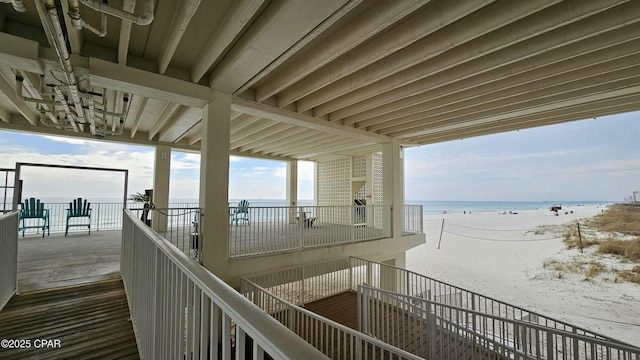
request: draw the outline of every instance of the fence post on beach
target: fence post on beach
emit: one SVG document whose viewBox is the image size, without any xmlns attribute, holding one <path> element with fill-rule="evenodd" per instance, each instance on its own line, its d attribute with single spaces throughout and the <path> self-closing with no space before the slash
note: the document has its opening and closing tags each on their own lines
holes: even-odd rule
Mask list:
<svg viewBox="0 0 640 360">
<path fill-rule="evenodd" d="M 438 249 L 440 249 L 442 237 L 443 232 L 444 224 L 445 219 L 443 217 L 442 222 L 440 236 L 439 238 Z"/>
<path fill-rule="evenodd" d="M 583 246 L 581 234 L 580 228 L 580 224 L 578 222 L 577 224 L 577 229 L 579 240 L 580 252 L 583 253 Z"/>
</svg>

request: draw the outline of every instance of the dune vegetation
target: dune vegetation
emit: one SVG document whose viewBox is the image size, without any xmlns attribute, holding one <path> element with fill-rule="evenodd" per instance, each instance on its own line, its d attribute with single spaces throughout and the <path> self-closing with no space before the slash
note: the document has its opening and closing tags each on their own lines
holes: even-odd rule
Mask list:
<svg viewBox="0 0 640 360">
<path fill-rule="evenodd" d="M 544 262 L 544 267 L 558 271 L 558 278 L 562 278 L 562 273 L 567 272 L 584 274 L 587 281 L 600 274 L 609 272 L 614 273 L 614 281 L 623 280 L 640 284 L 640 207 L 621 204 L 613 204 L 605 211 L 589 219 L 583 221 L 579 224 L 570 224 L 564 225 L 563 234 L 563 240 L 568 249 L 575 249 L 588 250 L 589 258 L 577 257 L 568 261 L 552 260 Z M 622 269 L 605 265 L 601 258 L 606 255 L 619 257 L 620 261 L 631 266 L 626 266 Z"/>
</svg>

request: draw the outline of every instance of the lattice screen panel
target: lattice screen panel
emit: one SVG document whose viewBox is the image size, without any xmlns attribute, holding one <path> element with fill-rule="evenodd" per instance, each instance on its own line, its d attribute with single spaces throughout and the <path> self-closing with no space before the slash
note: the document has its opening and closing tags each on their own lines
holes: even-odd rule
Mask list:
<svg viewBox="0 0 640 360">
<path fill-rule="evenodd" d="M 352 177 L 356 178 L 365 177 L 366 175 L 366 159 L 367 159 L 365 155 L 357 155 L 352 157 Z"/>
<path fill-rule="evenodd" d="M 382 153 L 374 153 L 372 158 L 373 168 L 373 191 L 372 195 L 374 204 L 383 204 L 383 174 Z M 381 226 L 383 221 L 381 213 L 376 213 L 374 223 L 376 227 Z"/>
<path fill-rule="evenodd" d="M 318 164 L 318 206 L 350 206 L 353 202 L 351 195 L 351 158 L 343 158 L 334 160 L 320 161 Z M 332 223 L 347 224 L 351 221 L 349 208 L 345 208 L 345 213 L 340 213 L 340 211 L 324 212 L 320 216 L 319 221 Z"/>
</svg>

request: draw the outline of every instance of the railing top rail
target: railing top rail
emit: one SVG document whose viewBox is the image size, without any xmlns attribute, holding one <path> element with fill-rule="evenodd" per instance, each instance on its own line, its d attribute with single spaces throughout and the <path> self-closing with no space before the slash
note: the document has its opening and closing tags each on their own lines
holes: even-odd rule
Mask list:
<svg viewBox="0 0 640 360">
<path fill-rule="evenodd" d="M 415 303 L 420 302 L 438 307 L 442 307 L 456 311 L 496 320 L 526 328 L 526 327 L 543 332 L 550 332 L 564 337 L 583 341 L 614 348 L 623 351 L 640 354 L 640 349 L 636 347 L 607 340 L 587 336 L 559 329 L 554 329 L 544 326 L 520 320 L 510 319 L 469 309 L 422 298 L 398 293 L 364 284 L 360 284 L 358 288 L 363 288 L 368 290 L 386 294 L 392 296 L 407 299 Z"/>
<path fill-rule="evenodd" d="M 243 277 L 241 280 L 247 282 L 252 286 L 266 293 L 270 296 L 304 314 L 325 323 L 330 326 L 350 334 L 355 337 L 363 339 L 371 343 L 388 351 L 392 351 L 406 358 L 418 360 L 424 359 L 420 357 L 393 346 L 366 334 L 359 332 L 341 324 L 317 314 L 304 308 L 298 306 L 268 291 L 257 284 Z"/>
<path fill-rule="evenodd" d="M 226 313 L 240 325 L 246 333 L 259 343 L 264 350 L 275 358 L 302 359 L 326 359 L 324 355 L 305 341 L 292 333 L 288 336 L 268 336 L 275 334 L 285 334 L 290 331 L 262 310 L 253 304 L 227 284 L 200 265 L 192 261 L 183 253 L 169 244 L 160 236 L 154 232 L 128 210 L 124 209 L 126 214 L 139 230 L 143 232 L 150 241 L 161 251 L 210 298 Z"/>
<path fill-rule="evenodd" d="M 484 295 L 438 280 L 434 279 L 422 274 L 412 271 L 391 265 L 379 263 L 357 257 L 352 256 L 349 257 L 361 261 L 375 263 L 386 267 L 391 268 L 421 277 L 437 283 L 439 283 L 457 290 L 488 299 L 489 300 L 508 306 L 518 310 L 524 311 L 528 313 L 563 325 L 570 326 L 574 329 L 593 334 L 595 338 L 598 337 L 624 345 L 634 347 L 633 345 L 599 334 L 587 329 L 567 323 L 527 309 Z"/>
<path fill-rule="evenodd" d="M 12 210 L 14 211 L 9 211 L 5 213 L 4 214 L 0 213 L 0 220 L 11 217 L 12 216 L 17 216 L 20 211 L 21 210 Z"/>
</svg>

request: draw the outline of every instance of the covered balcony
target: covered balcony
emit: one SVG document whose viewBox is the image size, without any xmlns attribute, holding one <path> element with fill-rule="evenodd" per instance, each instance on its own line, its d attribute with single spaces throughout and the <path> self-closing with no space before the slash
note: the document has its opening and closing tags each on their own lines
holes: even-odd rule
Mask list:
<svg viewBox="0 0 640 360">
<path fill-rule="evenodd" d="M 274 358 L 306 358 L 361 359 L 394 358 L 404 359 L 503 358 L 640 359 L 640 349 L 555 319 L 394 266 L 354 257 L 344 257 L 244 276 L 238 292 L 199 264 L 169 241 L 152 230 L 131 211 L 125 209 L 121 234 L 121 253 L 118 273 L 114 280 L 59 290 L 14 295 L 17 263 L 17 212 L 0 217 L 0 232 L 2 236 L 2 300 L 7 304 L 0 314 L 0 334 L 11 339 L 27 332 L 59 340 L 67 354 L 121 354 L 128 357 L 154 358 L 215 358 L 214 353 L 225 359 L 270 356 Z M 59 347 L 7 351 L 7 358 L 21 358 L 25 356 L 58 354 Z M 38 324 L 37 318 L 50 320 L 45 324 Z M 110 331 L 118 336 L 98 335 Z M 37 302 L 45 307 L 37 311 Z M 109 301 L 102 305 L 96 299 Z"/>
</svg>

